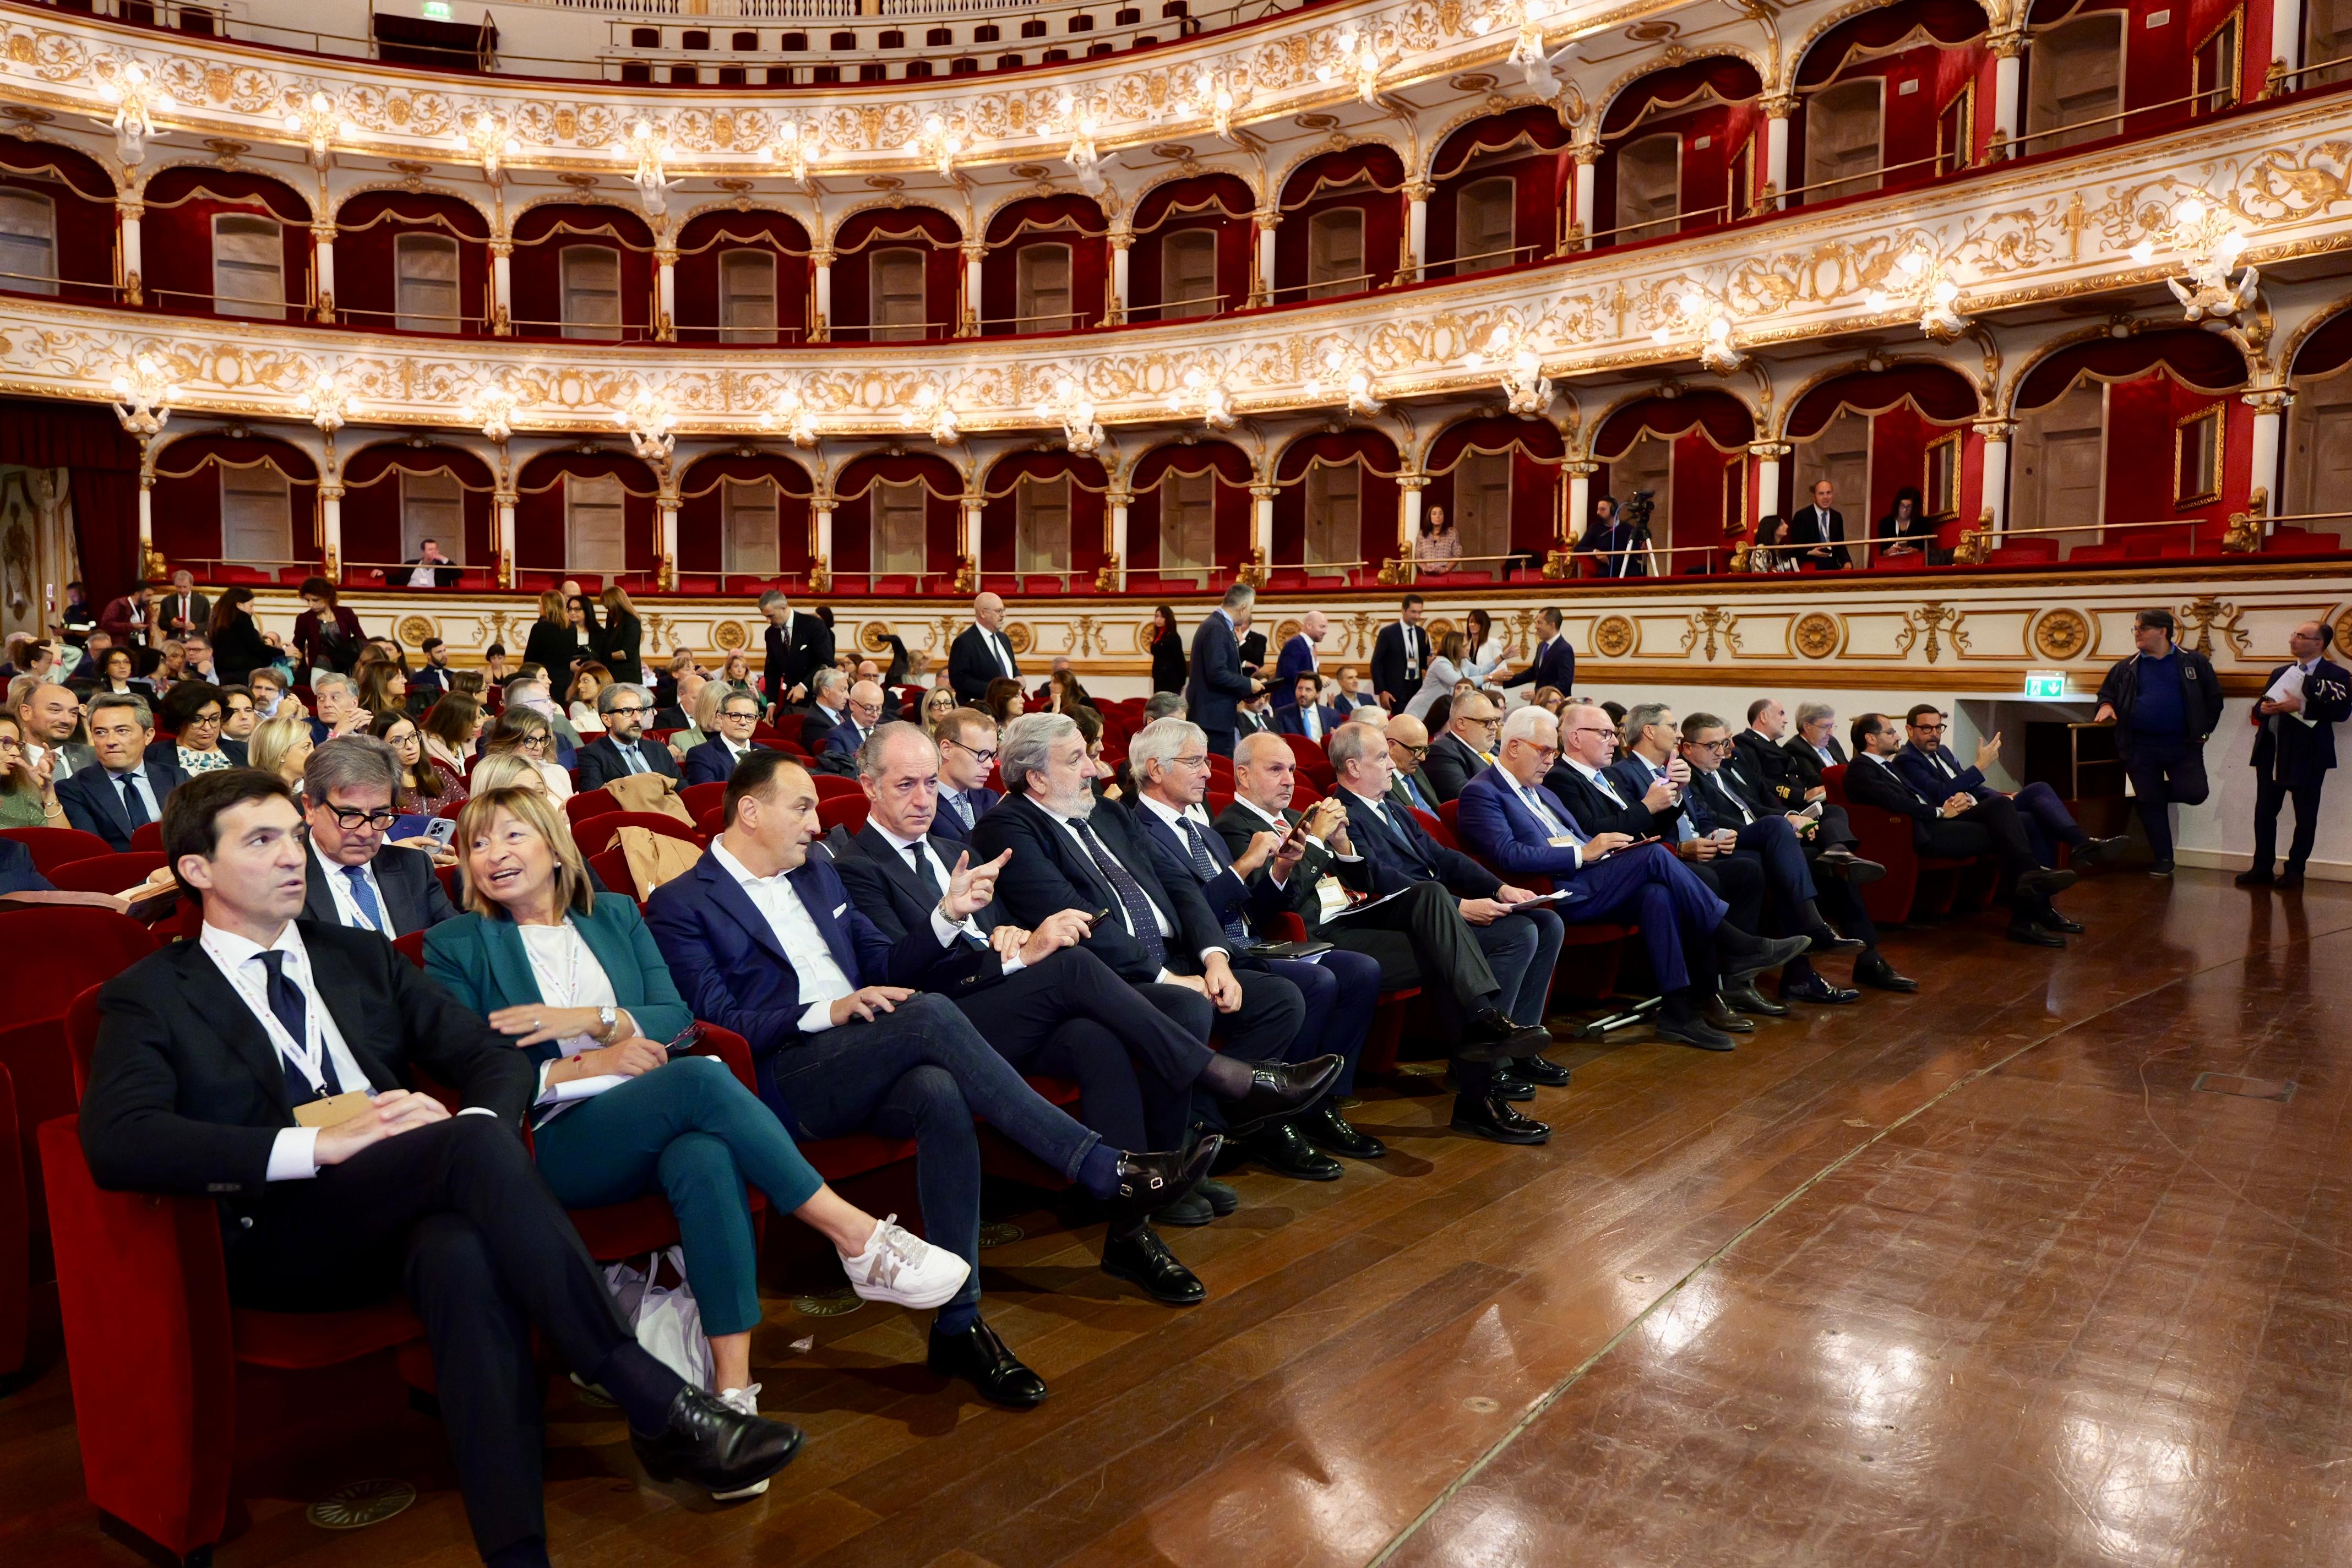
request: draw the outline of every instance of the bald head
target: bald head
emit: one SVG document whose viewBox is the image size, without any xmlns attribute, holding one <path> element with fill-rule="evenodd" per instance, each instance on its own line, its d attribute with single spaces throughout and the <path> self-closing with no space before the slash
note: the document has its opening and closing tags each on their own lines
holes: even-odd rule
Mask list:
<svg viewBox="0 0 2352 1568">
<path fill-rule="evenodd" d="M 1328 623 L 1327 616 L 1319 610 L 1310 610 L 1302 620 L 1302 632 L 1312 644 L 1319 644 L 1328 632 Z"/>
<path fill-rule="evenodd" d="M 993 593 L 982 593 L 975 597 L 972 607 L 974 620 L 984 630 L 994 632 L 1001 629 L 1004 615 L 1004 605 L 1001 597 Z"/>
<path fill-rule="evenodd" d="M 849 695 L 850 717 L 861 727 L 870 728 L 879 722 L 884 697 L 880 685 L 871 680 L 858 680 L 850 687 Z"/>
<path fill-rule="evenodd" d="M 1605 767 L 1614 761 L 1617 728 L 1605 710 L 1595 704 L 1572 702 L 1563 706 L 1557 723 L 1559 748 L 1563 754 L 1595 769 Z"/>
</svg>

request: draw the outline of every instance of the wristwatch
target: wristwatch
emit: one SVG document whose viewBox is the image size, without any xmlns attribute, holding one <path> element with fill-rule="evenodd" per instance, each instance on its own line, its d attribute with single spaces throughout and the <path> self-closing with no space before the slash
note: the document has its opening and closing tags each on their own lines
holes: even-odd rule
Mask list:
<svg viewBox="0 0 2352 1568">
<path fill-rule="evenodd" d="M 599 1037 L 600 1043 L 609 1043 L 617 1030 L 618 1015 L 615 1006 L 606 1005 L 599 1008 L 597 1014 L 601 1030 Z"/>
</svg>

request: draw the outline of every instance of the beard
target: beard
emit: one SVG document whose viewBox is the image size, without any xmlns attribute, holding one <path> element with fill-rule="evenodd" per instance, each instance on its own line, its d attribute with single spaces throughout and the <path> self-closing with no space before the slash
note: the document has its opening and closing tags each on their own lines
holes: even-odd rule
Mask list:
<svg viewBox="0 0 2352 1568">
<path fill-rule="evenodd" d="M 1048 801 L 1049 807 L 1058 815 L 1078 820 L 1089 819 L 1097 801 L 1089 785 L 1082 783 L 1071 797 L 1057 796 Z"/>
</svg>

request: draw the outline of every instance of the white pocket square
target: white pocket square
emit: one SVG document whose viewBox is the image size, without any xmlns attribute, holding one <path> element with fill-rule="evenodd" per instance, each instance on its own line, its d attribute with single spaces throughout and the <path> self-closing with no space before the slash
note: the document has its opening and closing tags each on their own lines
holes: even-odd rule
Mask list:
<svg viewBox="0 0 2352 1568">
<path fill-rule="evenodd" d="M 837 919 L 846 912 L 849 907 L 846 902 L 835 909 L 833 912 L 834 918 Z"/>
</svg>

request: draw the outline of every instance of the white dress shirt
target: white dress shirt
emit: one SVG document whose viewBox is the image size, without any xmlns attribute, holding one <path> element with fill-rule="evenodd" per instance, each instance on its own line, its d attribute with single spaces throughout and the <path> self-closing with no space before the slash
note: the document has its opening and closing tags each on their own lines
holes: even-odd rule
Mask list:
<svg viewBox="0 0 2352 1568">
<path fill-rule="evenodd" d="M 408 586 L 429 588 L 437 586 L 436 563 L 427 563 L 421 562 L 411 570 Z"/>
<path fill-rule="evenodd" d="M 1086 829 L 1082 820 L 1071 818 L 1042 806 L 1048 816 L 1062 826 L 1078 846 L 1088 865 L 1095 865 L 1095 847 L 1098 844 L 1104 856 L 1121 865 L 1125 866 L 1106 840 Z M 1145 900 L 1153 912 L 1157 931 L 1164 944 L 1178 933 L 1171 920 L 1136 877 Z M 1137 934 L 1123 899 L 1117 897 L 1115 889 L 1110 907 L 1130 936 Z M 1201 949 L 1199 955 L 1203 963 L 1212 953 L 1229 953 L 1229 950 L 1221 943 Z M 1155 978 L 1155 983 L 1167 984 L 1178 978 L 1164 967 Z M 1126 868 L 1131 879 L 1135 868 Z"/>
<path fill-rule="evenodd" d="M 1554 847 L 1562 847 L 1556 841 L 1565 838 L 1572 851 L 1578 870 L 1582 868 L 1584 836 L 1570 823 L 1563 820 L 1564 813 L 1555 807 L 1541 786 L 1520 784 L 1514 778 L 1509 781 L 1524 805 L 1530 811 L 1554 841 Z"/>
<path fill-rule="evenodd" d="M 1686 809 L 1675 815 L 1674 838 L 1678 844 L 1697 837 L 1697 831 Z M 1637 751 L 1628 752 L 1655 782 L 1664 780 L 1668 777 L 1665 765 L 1653 762 Z"/>
<path fill-rule="evenodd" d="M 1572 757 L 1564 759 L 1572 769 L 1583 777 L 1609 800 L 1622 808 L 1628 805 L 1612 781 L 1603 772 Z"/>
<path fill-rule="evenodd" d="M 930 928 L 943 948 L 954 942 L 961 934 L 985 942 L 988 934 L 981 930 L 974 917 L 967 915 L 961 923 L 950 921 L 937 904 L 930 910 Z M 952 876 L 928 837 L 920 841 L 923 857 L 942 889 L 948 887 Z M 887 827 L 877 818 L 869 816 L 868 824 L 896 849 L 902 860 L 919 841 L 904 837 Z M 1010 974 L 1025 966 L 1025 961 L 1017 955 L 1003 962 L 1003 973 Z"/>
<path fill-rule="evenodd" d="M 718 839 L 709 846 L 712 856 L 739 884 L 767 921 L 794 968 L 803 1010 L 797 1023 L 802 1033 L 819 1033 L 835 1026 L 830 1013 L 832 1004 L 859 989 L 839 964 L 802 901 L 786 871 L 764 879 L 749 871 Z M 836 916 L 847 910 L 845 903 Z"/>
<path fill-rule="evenodd" d="M 321 869 L 334 902 L 338 923 L 348 928 L 375 931 L 389 941 L 400 935 L 381 887 L 373 872 L 372 860 L 359 868 L 383 917 L 380 928 L 365 917 L 356 900 L 343 865 L 327 858 L 314 839 L 310 846 L 312 857 Z"/>
<path fill-rule="evenodd" d="M 1007 678 L 1018 679 L 1011 651 L 1000 633 L 983 627 L 981 634 L 996 660 L 1003 676 Z"/>
</svg>

